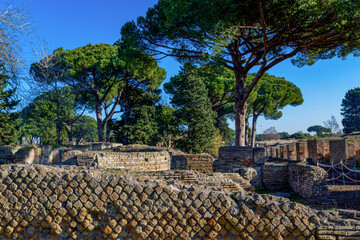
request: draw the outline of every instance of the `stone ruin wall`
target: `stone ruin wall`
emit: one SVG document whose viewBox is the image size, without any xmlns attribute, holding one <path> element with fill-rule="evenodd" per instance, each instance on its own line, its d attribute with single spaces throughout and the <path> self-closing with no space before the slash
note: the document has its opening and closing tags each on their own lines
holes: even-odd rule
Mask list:
<svg viewBox="0 0 360 240">
<path fill-rule="evenodd" d="M 213 157 L 208 154 L 185 154 L 183 155 L 173 155 L 172 158 L 172 163 L 171 169 L 176 170 L 174 169 L 183 170 L 191 170 L 196 171 L 202 173 L 210 174 L 213 173 L 213 164 L 214 160 Z"/>
<path fill-rule="evenodd" d="M 162 185 L 144 176 L 137 178 L 128 175 L 112 174 L 97 170 L 78 170 L 36 165 L 1 165 L 0 170 L 0 239 L 38 239 L 43 238 L 72 239 L 172 239 L 176 238 L 185 239 L 267 239 L 271 240 L 280 239 L 314 240 L 319 239 L 348 239 L 359 236 L 360 225 L 357 219 L 342 219 L 338 211 L 320 212 L 286 199 L 257 194 L 247 195 L 240 193 L 230 195 L 224 192 L 209 191 L 205 188 L 194 190 L 168 185 Z"/>
<path fill-rule="evenodd" d="M 290 144 L 288 144 L 287 147 L 287 154 L 286 158 L 290 160 L 295 160 L 297 159 L 296 144 L 294 143 Z"/>
<path fill-rule="evenodd" d="M 218 158 L 214 162 L 214 171 L 219 172 L 234 172 L 236 169 L 244 167 L 252 167 L 256 168 L 264 164 L 267 158 L 265 154 L 265 148 L 238 147 L 219 147 Z"/>
<path fill-rule="evenodd" d="M 326 139 L 318 138 L 320 139 L 308 140 L 308 144 L 309 158 L 311 158 L 312 159 L 314 164 L 320 163 L 324 163 L 329 164 L 330 162 L 330 146 L 329 144 L 330 140 L 336 140 L 334 139 Z"/>
<path fill-rule="evenodd" d="M 356 166 L 357 163 L 360 163 L 360 141 L 359 137 L 347 137 L 347 138 L 334 141 L 330 141 L 330 150 L 331 162 L 335 164 L 342 160 L 343 161 L 345 165 L 352 167 Z"/>
<path fill-rule="evenodd" d="M 308 157 L 308 149 L 307 142 L 297 142 L 296 145 L 296 160 L 303 162 L 305 162 Z"/>
<path fill-rule="evenodd" d="M 289 177 L 288 181 L 290 188 L 296 193 L 300 194 L 303 198 L 313 198 L 321 196 L 327 196 L 328 192 L 326 180 L 327 178 L 327 174 L 325 170 L 319 167 L 309 165 L 293 164 L 288 165 Z"/>
<path fill-rule="evenodd" d="M 262 181 L 264 187 L 269 190 L 281 191 L 282 190 L 291 190 L 296 193 L 303 197 L 308 198 L 312 198 L 320 196 L 327 196 L 328 194 L 327 184 L 326 183 L 327 175 L 326 171 L 319 167 L 315 166 L 299 164 L 282 164 L 270 163 L 261 167 L 261 171 Z"/>
<path fill-rule="evenodd" d="M 120 169 L 134 171 L 163 171 L 170 170 L 170 155 L 167 151 L 155 152 L 122 152 L 100 151 L 88 151 L 90 152 L 85 152 L 77 156 L 77 166 L 85 166 L 101 168 L 112 169 Z"/>
<path fill-rule="evenodd" d="M 331 138 L 322 138 L 307 140 L 306 141 L 302 140 L 295 143 L 265 146 L 266 152 L 265 150 L 266 156 L 272 159 L 293 160 L 300 162 L 309 161 L 310 164 L 315 164 L 319 163 L 326 164 L 335 164 L 342 160 L 348 166 L 352 167 L 360 163 L 360 136 L 355 136 L 351 135 L 349 136 L 345 136 L 341 138 L 337 137 Z"/>
<path fill-rule="evenodd" d="M 290 189 L 289 182 L 289 173 L 288 168 L 287 166 L 282 164 L 280 165 L 273 165 L 267 164 L 261 167 L 261 175 L 262 183 L 265 189 L 278 191 L 281 190 L 288 190 Z"/>
</svg>

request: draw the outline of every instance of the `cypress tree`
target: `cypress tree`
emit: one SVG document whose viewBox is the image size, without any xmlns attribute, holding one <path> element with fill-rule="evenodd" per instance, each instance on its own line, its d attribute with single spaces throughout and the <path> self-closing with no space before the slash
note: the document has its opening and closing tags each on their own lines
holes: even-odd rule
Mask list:
<svg viewBox="0 0 360 240">
<path fill-rule="evenodd" d="M 180 128 L 181 136 L 177 142 L 177 146 L 186 151 L 196 153 L 206 152 L 210 150 L 212 146 L 212 141 L 214 138 L 216 133 L 215 122 L 215 113 L 212 109 L 211 103 L 208 97 L 208 92 L 206 87 L 202 80 L 194 74 L 192 74 L 193 67 L 189 65 L 185 65 L 182 71 L 176 76 L 171 78 L 170 83 L 165 84 L 165 91 L 173 96 L 172 97 L 171 103 L 176 109 L 174 113 L 175 117 L 180 121 Z"/>
<path fill-rule="evenodd" d="M 343 131 L 345 132 L 343 133 L 350 133 L 353 131 L 360 131 L 360 88 L 355 88 L 346 92 L 344 99 L 342 101 L 341 115 L 343 116 L 342 124 L 344 127 Z"/>
</svg>

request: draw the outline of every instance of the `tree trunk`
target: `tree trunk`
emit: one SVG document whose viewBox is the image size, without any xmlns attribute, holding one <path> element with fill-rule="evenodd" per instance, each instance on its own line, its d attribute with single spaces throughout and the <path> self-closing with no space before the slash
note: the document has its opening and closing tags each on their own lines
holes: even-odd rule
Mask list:
<svg viewBox="0 0 360 240">
<path fill-rule="evenodd" d="M 235 75 L 236 79 L 235 94 L 235 129 L 236 133 L 235 138 L 235 146 L 245 146 L 245 139 L 246 119 L 247 105 L 247 101 L 244 100 L 246 91 L 245 88 L 246 73 L 242 73 L 239 71 L 234 70 Z"/>
<path fill-rule="evenodd" d="M 108 123 L 110 122 L 107 122 L 106 125 L 106 142 L 110 142 L 110 128 Z"/>
<path fill-rule="evenodd" d="M 101 107 L 101 103 L 96 102 L 95 104 L 96 112 L 97 121 L 98 135 L 98 141 L 100 142 L 104 142 L 104 125 L 102 119 Z"/>
<path fill-rule="evenodd" d="M 254 114 L 253 115 L 252 128 L 251 143 L 251 147 L 254 148 L 256 139 L 256 127 L 258 115 Z"/>
<path fill-rule="evenodd" d="M 248 118 L 246 118 L 246 122 L 245 133 L 245 145 L 248 146 L 249 144 L 249 125 Z"/>
<path fill-rule="evenodd" d="M 55 86 L 56 100 L 57 107 L 56 112 L 57 118 L 56 122 L 57 136 L 57 144 L 62 144 L 62 126 L 60 118 L 60 96 L 59 91 L 57 87 L 57 81 L 55 81 Z"/>
<path fill-rule="evenodd" d="M 72 126 L 72 124 L 67 124 L 63 122 L 64 127 L 65 125 L 65 130 L 67 131 L 68 137 L 68 141 L 71 142 L 73 141 L 73 135 L 71 130 Z"/>
<path fill-rule="evenodd" d="M 128 124 L 129 117 L 130 115 L 130 111 L 127 100 L 128 94 L 128 81 L 126 81 L 125 85 L 125 89 L 124 96 L 125 94 L 124 106 L 125 110 L 124 108 L 124 126 L 127 126 Z M 127 145 L 128 143 L 128 130 L 126 129 L 125 128 L 124 144 Z"/>
<path fill-rule="evenodd" d="M 111 120 L 108 121 L 104 124 L 106 129 L 106 142 L 110 142 L 110 132 L 109 121 Z M 108 115 L 108 107 L 110 106 L 105 104 L 104 109 L 106 118 Z"/>
</svg>

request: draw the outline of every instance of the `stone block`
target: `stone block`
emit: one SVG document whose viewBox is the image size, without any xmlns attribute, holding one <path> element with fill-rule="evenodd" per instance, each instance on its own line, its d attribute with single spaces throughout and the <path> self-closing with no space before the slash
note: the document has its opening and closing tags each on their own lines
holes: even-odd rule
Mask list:
<svg viewBox="0 0 360 240">
<path fill-rule="evenodd" d="M 306 158 L 307 159 L 309 154 L 308 153 L 307 142 L 297 142 L 296 145 L 296 157 L 297 155 L 296 159 L 302 162 L 306 162 Z"/>
</svg>

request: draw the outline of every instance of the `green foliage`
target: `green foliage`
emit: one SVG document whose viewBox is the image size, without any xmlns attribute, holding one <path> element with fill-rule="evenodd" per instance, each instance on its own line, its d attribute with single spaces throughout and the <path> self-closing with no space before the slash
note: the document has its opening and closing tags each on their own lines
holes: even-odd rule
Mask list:
<svg viewBox="0 0 360 240">
<path fill-rule="evenodd" d="M 155 105 L 159 100 L 160 91 L 156 89 L 148 92 L 138 88 L 128 87 L 124 95 L 124 99 L 120 102 L 120 106 L 123 110 L 121 120 L 110 123 L 110 128 L 114 135 L 114 140 L 117 142 L 121 142 L 125 144 L 140 144 L 155 145 L 159 138 L 159 134 L 158 111 Z"/>
<path fill-rule="evenodd" d="M 282 115 L 283 112 L 279 111 L 288 105 L 297 106 L 303 103 L 302 93 L 298 87 L 291 82 L 287 81 L 283 78 L 272 75 L 265 73 L 260 80 L 257 86 L 254 90 L 253 94 L 257 94 L 255 98 L 251 101 L 249 100 L 249 107 L 248 109 L 250 115 L 250 111 L 253 117 L 252 135 L 251 146 L 254 147 L 255 142 L 256 130 L 256 126 L 258 117 L 263 114 L 266 119 L 278 120 Z M 256 74 L 249 74 L 247 79 L 252 82 Z"/>
<path fill-rule="evenodd" d="M 105 125 L 109 122 L 113 115 L 117 106 L 123 97 L 123 93 L 129 88 L 149 89 L 150 90 L 157 88 L 161 84 L 165 77 L 165 70 L 159 67 L 155 59 L 149 55 L 135 48 L 126 45 L 119 41 L 114 45 L 104 44 L 88 45 L 71 50 L 68 50 L 62 53 L 62 58 L 68 68 L 67 71 L 69 78 L 63 79 L 66 83 L 78 88 L 80 93 L 87 96 L 93 107 L 95 109 L 98 127 L 98 135 L 99 141 L 104 141 L 104 131 Z M 105 117 L 102 116 L 105 111 Z"/>
<path fill-rule="evenodd" d="M 221 117 L 216 119 L 216 123 L 215 125 L 219 131 L 219 133 L 222 137 L 223 145 L 227 145 L 233 141 L 234 141 L 235 135 L 235 130 L 231 129 L 225 117 Z"/>
<path fill-rule="evenodd" d="M 142 106 L 137 106 L 132 109 L 132 118 L 133 124 L 125 125 L 124 128 L 128 136 L 128 143 L 133 144 L 139 144 L 154 145 L 158 131 L 158 126 L 156 120 L 156 110 L 154 105 L 146 105 Z"/>
<path fill-rule="evenodd" d="M 208 96 L 212 105 L 212 109 L 217 112 L 218 118 L 220 118 L 226 115 L 234 112 L 234 106 L 232 103 L 234 99 L 235 78 L 234 73 L 230 70 L 218 65 L 211 64 L 207 64 L 207 65 L 193 69 L 193 74 L 202 80 L 206 86 L 208 92 Z"/>
<path fill-rule="evenodd" d="M 177 119 L 174 115 L 175 109 L 169 106 L 159 106 L 157 109 L 157 115 L 158 129 L 159 139 L 162 144 L 168 147 L 172 147 L 175 138 L 176 138 L 179 126 L 179 123 Z"/>
<path fill-rule="evenodd" d="M 253 90 L 264 73 L 277 64 L 291 57 L 296 66 L 310 65 L 321 59 L 329 59 L 336 56 L 344 58 L 352 52 L 356 56 L 360 55 L 359 47 L 360 43 L 360 4 L 356 1 L 344 1 L 340 0 L 328 1 L 307 1 L 301 0 L 283 1 L 223 0 L 159 0 L 156 5 L 148 10 L 145 17 L 139 17 L 136 24 L 132 22 L 125 24 L 121 31 L 123 35 L 123 41 L 143 48 L 160 58 L 168 56 L 175 56 L 180 62 L 189 61 L 196 62 L 201 64 L 210 62 L 220 64 L 233 71 L 237 85 L 235 93 L 237 141 L 237 145 L 243 144 L 247 103 Z M 258 72 L 250 84 L 246 84 L 246 76 L 253 68 Z"/>
<path fill-rule="evenodd" d="M 342 125 L 344 126 L 344 130 L 343 128 L 344 133 L 350 133 L 354 131 L 360 131 L 360 88 L 355 88 L 346 92 L 344 99 L 342 101 L 341 115 L 343 116 Z"/>
<path fill-rule="evenodd" d="M 92 117 L 83 115 L 74 124 L 71 129 L 72 133 L 76 140 L 76 144 L 78 144 L 82 142 L 82 141 L 89 142 L 95 142 L 98 140 L 97 135 L 97 124 L 96 120 Z"/>
<path fill-rule="evenodd" d="M 280 139 L 286 139 L 290 138 L 290 134 L 286 132 L 281 132 L 280 135 Z"/>
<path fill-rule="evenodd" d="M 278 110 L 280 110 L 288 105 L 295 106 L 301 105 L 303 102 L 302 94 L 300 90 L 297 86 L 281 77 L 276 77 L 276 76 L 265 73 L 259 82 L 256 91 L 257 95 L 253 102 L 248 102 L 252 109 L 252 114 L 257 115 L 264 114 L 265 119 L 270 119 L 274 120 L 278 119 L 282 116 L 282 112 Z M 255 78 L 255 74 L 249 74 L 248 78 L 251 80 Z"/>
<path fill-rule="evenodd" d="M 290 134 L 290 138 L 299 139 L 309 139 L 314 138 L 308 133 L 304 133 L 301 131 L 299 131 L 295 133 L 291 135 Z"/>
<path fill-rule="evenodd" d="M 323 136 L 324 134 L 325 133 L 329 133 L 327 134 L 331 133 L 331 129 L 330 128 L 326 128 L 322 126 L 318 125 L 313 125 L 315 126 L 311 126 L 306 130 L 309 132 L 316 132 L 317 136 Z"/>
<path fill-rule="evenodd" d="M 58 134 L 59 126 L 56 125 L 60 123 L 61 138 L 61 142 L 66 141 L 69 133 L 70 134 L 72 124 L 78 120 L 79 114 L 78 112 L 83 108 L 83 100 L 72 87 L 65 87 L 64 88 L 52 90 L 41 94 L 37 97 L 26 107 L 22 111 L 20 115 L 21 129 L 22 137 L 29 138 L 40 138 L 42 144 L 57 144 L 59 135 Z M 68 132 L 62 127 L 65 125 L 70 125 L 70 128 Z"/>
<path fill-rule="evenodd" d="M 165 84 L 164 88 L 167 93 L 172 95 L 171 104 L 176 108 L 174 115 L 180 123 L 181 138 L 177 140 L 177 146 L 188 152 L 198 153 L 205 152 L 212 148 L 212 142 L 215 136 L 215 114 L 212 110 L 210 101 L 208 97 L 208 92 L 205 85 L 202 80 L 195 75 L 192 74 L 193 66 L 187 64 L 178 75 L 171 78 L 170 82 Z"/>
<path fill-rule="evenodd" d="M 288 53 L 297 48 L 302 51 L 297 57 L 295 63 L 300 65 L 307 64 L 313 64 L 316 60 L 330 58 L 335 56 L 344 57 L 351 52 L 358 54 L 358 50 L 360 5 L 352 1 L 342 1 L 338 0 L 322 2 L 297 0 L 289 1 L 263 1 L 259 6 L 259 2 L 250 0 L 241 1 L 231 0 L 213 0 L 209 1 L 195 0 L 160 0 L 155 6 L 147 11 L 146 17 L 139 17 L 137 23 L 140 31 L 136 28 L 134 23 L 129 23 L 124 26 L 122 33 L 128 33 L 134 36 L 131 40 L 135 43 L 149 45 L 154 42 L 162 45 L 171 46 L 172 53 L 177 56 L 198 58 L 198 60 L 207 59 L 218 61 L 228 58 L 227 54 L 230 50 L 239 48 L 241 53 L 246 53 L 250 49 L 258 49 L 259 55 L 264 48 L 264 39 L 268 43 L 273 42 L 273 46 L 265 46 L 269 48 L 268 56 L 280 58 L 282 54 Z M 263 25 L 262 19 L 265 19 L 266 25 Z M 129 41 L 129 36 L 123 39 Z M 238 45 L 231 46 L 238 41 Z M 248 56 L 241 54 L 241 58 Z M 141 36 L 143 41 L 139 42 Z"/>
<path fill-rule="evenodd" d="M 0 62 L 0 144 L 11 144 L 15 143 L 18 139 L 18 125 L 16 121 L 17 115 L 18 114 L 10 112 L 15 108 L 18 103 L 14 98 L 14 96 L 16 89 L 12 88 L 9 82 L 11 78 L 10 77 L 5 69 L 4 63 Z"/>
</svg>

